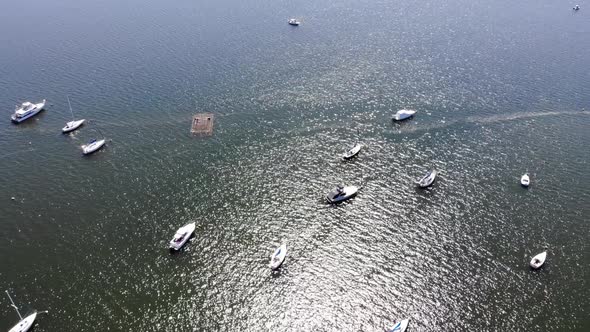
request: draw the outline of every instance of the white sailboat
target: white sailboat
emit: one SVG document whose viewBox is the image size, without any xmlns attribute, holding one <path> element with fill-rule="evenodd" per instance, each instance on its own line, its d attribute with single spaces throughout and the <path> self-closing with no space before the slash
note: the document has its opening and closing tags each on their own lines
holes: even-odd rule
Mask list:
<svg viewBox="0 0 590 332">
<path fill-rule="evenodd" d="M 419 180 L 418 179 L 417 183 L 420 188 L 425 188 L 430 186 L 434 182 L 437 175 L 438 174 L 436 170 L 431 170 L 433 171 L 430 171 L 423 177 Z"/>
<path fill-rule="evenodd" d="M 286 244 L 282 244 L 281 246 L 277 248 L 271 256 L 271 258 L 269 266 L 272 270 L 275 270 L 279 268 L 283 263 L 286 257 L 287 251 L 287 249 Z"/>
<path fill-rule="evenodd" d="M 66 126 L 62 128 L 62 133 L 67 133 L 75 130 L 81 126 L 85 121 L 85 119 L 77 120 L 75 120 L 73 112 L 69 98 L 69 96 L 67 96 L 68 103 L 72 116 L 72 121 L 66 123 Z"/>
<path fill-rule="evenodd" d="M 406 330 L 409 323 L 409 319 L 405 319 L 397 323 L 389 332 L 403 332 Z"/>
<path fill-rule="evenodd" d="M 530 185 L 530 178 L 528 174 L 529 173 L 525 173 L 521 178 L 520 182 L 522 186 L 527 187 Z"/>
<path fill-rule="evenodd" d="M 547 252 L 545 251 L 543 252 L 538 254 L 531 259 L 530 264 L 531 268 L 535 269 L 539 269 L 545 262 L 547 256 Z"/>
<path fill-rule="evenodd" d="M 104 139 L 100 140 L 92 139 L 88 144 L 84 145 L 81 146 L 83 151 L 83 154 L 86 155 L 91 154 L 100 149 L 105 144 L 106 140 Z"/>
<path fill-rule="evenodd" d="M 396 121 L 402 121 L 406 119 L 410 118 L 414 116 L 416 112 L 415 110 L 403 109 L 401 110 L 400 110 L 394 115 L 393 120 Z"/>
<path fill-rule="evenodd" d="M 346 160 L 350 159 L 354 157 L 359 153 L 363 146 L 362 144 L 358 143 L 354 146 L 354 147 L 347 151 L 342 155 L 342 158 Z"/>
<path fill-rule="evenodd" d="M 37 312 L 36 311 L 23 318 L 18 309 L 7 290 L 6 289 L 6 293 L 11 301 L 11 305 L 15 308 L 20 319 L 21 320 L 8 331 L 9 332 L 26 332 L 30 330 L 34 323 L 37 316 Z"/>
</svg>

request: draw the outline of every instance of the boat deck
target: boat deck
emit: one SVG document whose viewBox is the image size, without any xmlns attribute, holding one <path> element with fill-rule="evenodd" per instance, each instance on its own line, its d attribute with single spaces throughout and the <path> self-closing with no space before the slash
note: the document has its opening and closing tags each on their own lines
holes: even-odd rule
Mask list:
<svg viewBox="0 0 590 332">
<path fill-rule="evenodd" d="M 194 115 L 192 119 L 191 134 L 195 135 L 204 136 L 211 136 L 213 133 L 213 125 L 214 115 L 211 113 L 200 113 L 195 115 Z"/>
</svg>

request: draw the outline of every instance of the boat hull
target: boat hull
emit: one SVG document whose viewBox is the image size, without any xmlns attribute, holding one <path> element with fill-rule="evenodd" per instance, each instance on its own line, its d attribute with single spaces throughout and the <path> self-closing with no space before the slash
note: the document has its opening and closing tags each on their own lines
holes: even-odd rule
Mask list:
<svg viewBox="0 0 590 332">
<path fill-rule="evenodd" d="M 544 265 L 546 259 L 547 253 L 548 252 L 543 252 L 533 257 L 529 265 L 530 265 L 530 267 L 534 269 L 538 269 Z"/>
<path fill-rule="evenodd" d="M 335 197 L 334 192 L 329 193 L 326 198 L 329 204 L 335 204 L 343 202 L 356 196 L 357 193 L 359 188 L 355 186 L 347 186 L 349 187 L 345 187 L 341 190 L 343 190 L 344 194 L 336 196 Z"/>
<path fill-rule="evenodd" d="M 46 102 L 44 99 L 42 102 L 35 105 L 35 110 L 22 117 L 18 117 L 17 118 L 16 113 L 11 116 L 11 119 L 13 123 L 17 124 L 25 121 L 28 119 L 33 117 L 39 113 L 43 110 Z"/>
<path fill-rule="evenodd" d="M 8 331 L 9 332 L 25 332 L 30 330 L 33 325 L 37 315 L 36 311 L 35 313 L 32 314 L 24 318 Z"/>
<path fill-rule="evenodd" d="M 406 330 L 409 323 L 409 319 L 405 319 L 396 324 L 389 332 L 403 332 Z"/>
<path fill-rule="evenodd" d="M 269 266 L 272 270 L 276 270 L 277 269 L 284 263 L 286 256 L 287 252 L 287 248 L 285 244 L 283 244 L 278 248 L 277 248 L 271 257 L 271 260 Z"/>
<path fill-rule="evenodd" d="M 82 146 L 83 152 L 84 155 L 88 155 L 93 153 L 97 151 L 102 148 L 105 144 L 105 140 L 103 139 L 104 140 L 97 141 L 88 145 L 84 145 Z"/>
<path fill-rule="evenodd" d="M 79 128 L 84 124 L 85 120 L 86 119 L 83 119 L 81 120 L 69 122 L 67 124 L 63 129 L 62 127 L 62 133 L 68 133 L 73 131 Z"/>
<path fill-rule="evenodd" d="M 437 173 L 436 171 L 433 171 L 429 173 L 417 182 L 418 186 L 421 188 L 426 188 L 432 185 L 436 179 Z"/>
<path fill-rule="evenodd" d="M 412 110 L 400 110 L 394 115 L 393 120 L 396 121 L 402 121 L 411 118 L 415 115 L 416 111 Z"/>
<path fill-rule="evenodd" d="M 525 174 L 525 175 L 522 176 L 520 182 L 523 187 L 528 187 L 530 184 L 530 180 L 529 176 Z"/>
<path fill-rule="evenodd" d="M 361 150 L 362 146 L 363 145 L 358 144 L 350 150 L 343 154 L 343 156 L 342 156 L 344 160 L 348 160 L 353 158 L 359 154 Z"/>
<path fill-rule="evenodd" d="M 194 232 L 194 231 L 196 227 L 195 223 L 191 223 L 184 226 L 177 230 L 177 233 L 182 232 L 186 232 L 186 234 L 181 242 L 174 242 L 174 238 L 170 241 L 169 246 L 170 250 L 177 251 L 181 249 L 188 241 Z"/>
</svg>

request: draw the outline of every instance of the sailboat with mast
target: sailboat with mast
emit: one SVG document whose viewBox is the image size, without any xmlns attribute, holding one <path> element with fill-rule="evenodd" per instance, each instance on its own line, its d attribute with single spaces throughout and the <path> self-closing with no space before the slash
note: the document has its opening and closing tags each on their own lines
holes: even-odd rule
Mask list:
<svg viewBox="0 0 590 332">
<path fill-rule="evenodd" d="M 94 139 L 90 140 L 87 144 L 81 146 L 84 155 L 88 155 L 93 153 L 97 151 L 102 148 L 105 144 L 106 143 L 106 139 L 102 133 L 99 128 L 97 128 L 103 139 Z"/>
<path fill-rule="evenodd" d="M 25 332 L 29 331 L 32 327 L 34 323 L 38 313 L 39 312 L 35 311 L 27 316 L 23 318 L 18 309 L 7 290 L 6 289 L 6 293 L 11 301 L 11 305 L 15 308 L 20 319 L 20 320 L 15 326 L 11 328 L 8 332 Z"/>
<path fill-rule="evenodd" d="M 66 123 L 66 126 L 62 128 L 62 132 L 64 133 L 68 133 L 73 131 L 80 127 L 85 121 L 85 119 L 77 120 L 75 120 L 73 112 L 70 101 L 68 96 L 67 98 L 70 111 L 71 111 L 72 117 L 72 121 Z"/>
</svg>

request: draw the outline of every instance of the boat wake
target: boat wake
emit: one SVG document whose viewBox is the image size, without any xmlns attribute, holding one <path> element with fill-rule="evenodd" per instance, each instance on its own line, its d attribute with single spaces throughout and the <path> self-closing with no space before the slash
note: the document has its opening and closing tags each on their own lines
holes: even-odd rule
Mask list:
<svg viewBox="0 0 590 332">
<path fill-rule="evenodd" d="M 407 133 L 425 131 L 450 127 L 455 125 L 468 124 L 491 124 L 516 120 L 540 118 L 545 117 L 585 115 L 590 115 L 590 111 L 581 110 L 583 111 L 560 111 L 538 112 L 525 112 L 506 114 L 487 116 L 472 116 L 457 120 L 441 120 L 437 123 L 425 124 L 413 124 L 409 126 L 400 127 L 396 132 Z"/>
</svg>

